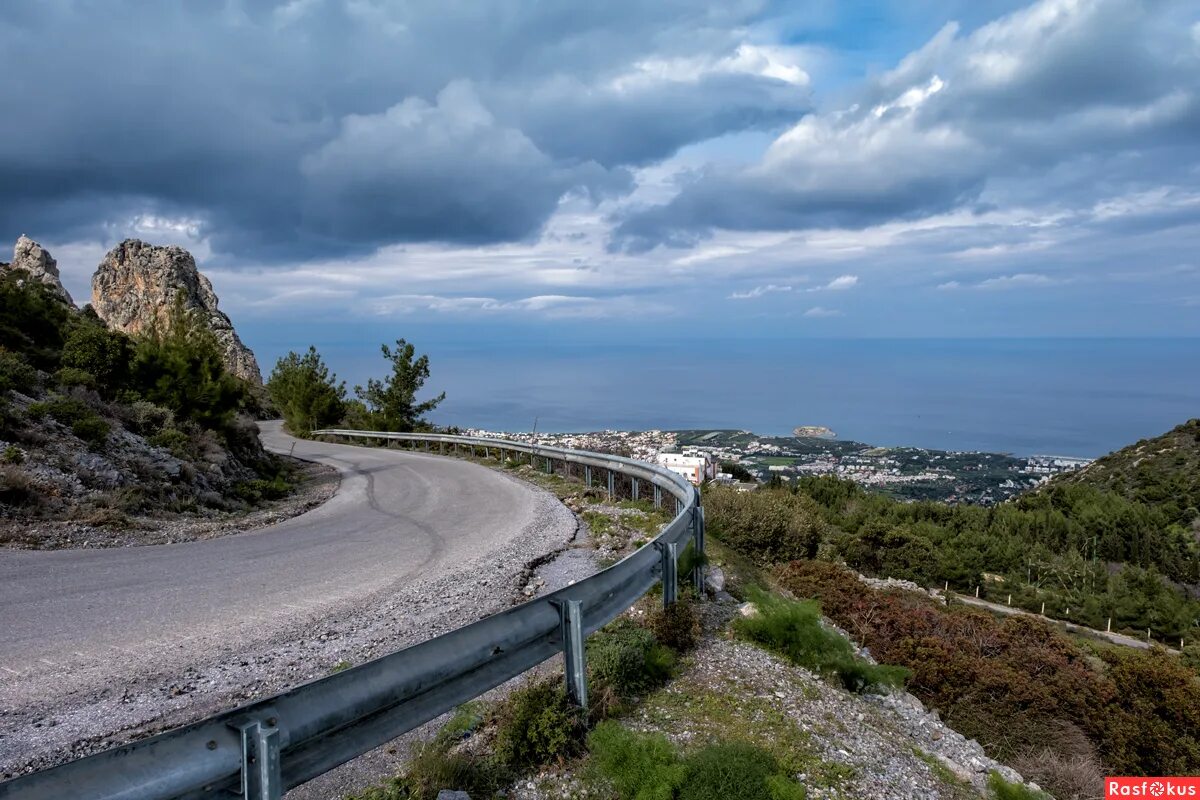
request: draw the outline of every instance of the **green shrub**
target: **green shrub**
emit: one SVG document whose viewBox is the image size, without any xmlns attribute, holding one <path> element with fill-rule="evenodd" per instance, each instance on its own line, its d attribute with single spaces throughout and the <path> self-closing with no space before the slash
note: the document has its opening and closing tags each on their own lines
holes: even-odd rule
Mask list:
<svg viewBox="0 0 1200 800">
<path fill-rule="evenodd" d="M 677 653 L 684 653 L 694 648 L 701 634 L 701 625 L 694 606 L 692 602 L 682 599 L 672 605 L 657 609 L 648 616 L 647 625 L 657 641 Z"/>
<path fill-rule="evenodd" d="M 197 313 L 185 307 L 180 296 L 173 305 L 166 322 L 137 340 L 131 382 L 145 399 L 172 410 L 177 419 L 190 421 L 210 430 L 224 430 L 232 421 L 246 394 L 245 384 L 226 371 L 219 343 Z"/>
<path fill-rule="evenodd" d="M 39 505 L 41 501 L 41 493 L 39 489 L 24 471 L 16 467 L 8 465 L 0 465 L 0 504 L 16 507 L 33 507 Z"/>
<path fill-rule="evenodd" d="M 33 367 L 20 355 L 0 349 L 0 392 L 11 390 L 27 393 L 37 385 L 38 377 L 37 370 Z"/>
<path fill-rule="evenodd" d="M 63 340 L 63 333 L 72 312 L 60 296 L 40 281 L 32 280 L 24 270 L 8 269 L 0 273 L 0 348 L 24 356 L 27 362 L 38 368 L 49 371 L 57 368 Z"/>
<path fill-rule="evenodd" d="M 1023 784 L 1010 782 L 1004 779 L 997 771 L 992 771 L 988 778 L 988 786 L 993 800 L 1053 800 L 1050 796 L 1043 792 L 1036 791 L 1030 787 Z"/>
<path fill-rule="evenodd" d="M 25 459 L 25 453 L 21 448 L 13 444 L 9 444 L 5 449 L 2 456 L 0 456 L 0 461 L 6 464 L 17 465 L 23 463 Z"/>
<path fill-rule="evenodd" d="M 192 439 L 185 433 L 175 428 L 165 428 L 147 439 L 149 444 L 169 451 L 178 458 L 188 458 Z"/>
<path fill-rule="evenodd" d="M 842 635 L 825 627 L 821 622 L 820 607 L 816 601 L 795 601 L 771 595 L 761 590 L 751 590 L 748 595 L 757 608 L 757 615 L 736 619 L 734 629 L 742 636 L 783 655 L 795 663 L 827 676 L 836 677 L 847 690 L 861 692 L 872 688 L 903 685 L 909 673 L 905 668 L 872 664 L 856 656 L 852 644 Z"/>
<path fill-rule="evenodd" d="M 99 387 L 96 377 L 87 371 L 73 367 L 63 367 L 55 373 L 55 380 L 61 387 L 73 387 L 77 386 L 95 390 Z"/>
<path fill-rule="evenodd" d="M 105 395 L 112 396 L 128 383 L 133 355 L 133 342 L 128 336 L 118 331 L 108 329 L 97 319 L 89 322 L 80 322 L 68 333 L 63 344 L 61 362 L 64 368 L 78 370 L 93 376 L 93 381 Z"/>
<path fill-rule="evenodd" d="M 93 447 L 98 447 L 105 443 L 111 428 L 108 422 L 96 416 L 79 419 L 72 423 L 71 428 L 73 433 Z"/>
<path fill-rule="evenodd" d="M 153 435 L 172 425 L 174 421 L 174 416 L 170 409 L 165 408 L 148 401 L 138 399 L 129 404 L 131 422 L 137 432 L 146 435 Z"/>
<path fill-rule="evenodd" d="M 293 487 L 283 476 L 278 475 L 271 479 L 254 479 L 236 484 L 233 488 L 234 495 L 248 503 L 257 503 L 280 499 L 288 495 Z"/>
<path fill-rule="evenodd" d="M 406 793 L 397 796 L 406 800 L 436 800 L 440 791 L 447 788 L 465 791 L 472 797 L 491 797 L 511 776 L 504 767 L 493 760 L 470 753 L 452 752 L 436 743 L 427 743 L 417 748 L 405 771 L 400 783 Z M 370 795 L 366 795 L 363 800 L 372 800 Z"/>
<path fill-rule="evenodd" d="M 610 689 L 620 698 L 626 698 L 662 684 L 672 676 L 675 665 L 675 655 L 656 640 L 654 634 L 623 616 L 588 639 L 586 659 L 592 677 L 600 686 Z"/>
<path fill-rule="evenodd" d="M 513 692 L 504 703 L 497 714 L 498 722 L 494 745 L 495 754 L 501 763 L 520 773 L 549 762 L 572 755 L 579 749 L 584 733 L 584 723 L 581 711 L 570 703 L 560 681 L 541 681 L 532 683 Z"/>
<path fill-rule="evenodd" d="M 668 740 L 660 734 L 636 733 L 610 721 L 599 724 L 588 738 L 590 756 L 586 770 L 587 776 L 611 789 L 620 800 L 804 800 L 804 789 L 788 776 L 770 753 L 745 742 L 729 742 L 714 744 L 682 758 Z"/>
<path fill-rule="evenodd" d="M 49 404 L 43 401 L 30 403 L 25 412 L 31 420 L 39 421 L 45 418 L 49 412 Z"/>
<path fill-rule="evenodd" d="M 817 504 L 810 498 L 785 491 L 768 491 L 742 492 L 728 487 L 714 486 L 706 491 L 704 505 L 712 533 L 732 548 L 762 564 L 768 565 L 795 559 L 814 557 L 827 529 Z"/>
<path fill-rule="evenodd" d="M 95 418 L 97 413 L 88 405 L 79 399 L 72 397 L 57 395 L 42 403 L 36 403 L 29 405 L 30 416 L 35 416 L 35 406 L 37 418 L 47 414 L 60 423 L 66 425 L 71 425 L 80 420 Z"/>
</svg>

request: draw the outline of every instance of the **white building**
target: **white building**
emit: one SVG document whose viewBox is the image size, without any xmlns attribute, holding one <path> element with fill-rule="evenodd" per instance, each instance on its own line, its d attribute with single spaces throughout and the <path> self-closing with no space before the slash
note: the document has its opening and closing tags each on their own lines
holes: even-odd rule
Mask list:
<svg viewBox="0 0 1200 800">
<path fill-rule="evenodd" d="M 705 480 L 716 478 L 716 463 L 706 455 L 686 455 L 675 453 L 659 453 L 657 458 L 658 464 L 687 478 L 692 484 L 699 485 Z"/>
</svg>

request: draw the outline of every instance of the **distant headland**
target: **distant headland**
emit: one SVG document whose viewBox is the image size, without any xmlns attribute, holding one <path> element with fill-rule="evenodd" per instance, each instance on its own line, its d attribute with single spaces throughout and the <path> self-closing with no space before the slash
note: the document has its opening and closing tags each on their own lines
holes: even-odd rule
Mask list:
<svg viewBox="0 0 1200 800">
<path fill-rule="evenodd" d="M 794 428 L 792 432 L 794 436 L 799 437 L 830 439 L 836 438 L 836 433 L 827 427 L 821 426 L 799 426 Z"/>
</svg>

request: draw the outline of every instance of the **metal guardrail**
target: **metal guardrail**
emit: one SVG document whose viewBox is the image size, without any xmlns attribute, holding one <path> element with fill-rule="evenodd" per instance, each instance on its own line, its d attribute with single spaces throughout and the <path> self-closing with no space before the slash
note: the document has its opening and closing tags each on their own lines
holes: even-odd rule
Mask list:
<svg viewBox="0 0 1200 800">
<path fill-rule="evenodd" d="M 577 704 L 586 705 L 584 638 L 616 617 L 661 580 L 665 604 L 675 602 L 678 549 L 689 539 L 703 552 L 704 524 L 699 492 L 681 476 L 656 466 L 616 456 L 498 440 L 442 435 L 386 433 L 346 430 L 320 430 L 318 435 L 406 441 L 442 452 L 449 448 L 543 462 L 550 471 L 556 461 L 582 467 L 587 485 L 603 474 L 609 494 L 614 494 L 616 475 L 628 477 L 635 499 L 644 483 L 652 488 L 655 505 L 660 506 L 666 493 L 676 500 L 676 514 L 655 539 L 621 561 L 588 578 L 425 642 L 180 728 L 0 784 L 0 800 L 184 800 L 241 796 L 247 800 L 278 800 L 282 793 L 373 749 L 512 678 L 562 651 L 569 694 Z M 693 575 L 697 586 L 703 586 L 702 566 Z"/>
</svg>

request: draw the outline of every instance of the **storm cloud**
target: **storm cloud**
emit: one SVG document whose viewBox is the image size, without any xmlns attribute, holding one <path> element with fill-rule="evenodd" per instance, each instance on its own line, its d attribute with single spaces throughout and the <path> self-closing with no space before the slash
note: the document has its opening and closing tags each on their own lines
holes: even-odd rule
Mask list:
<svg viewBox="0 0 1200 800">
<path fill-rule="evenodd" d="M 0 86 L 8 120 L 0 140 L 0 229 L 32 232 L 55 241 L 115 238 L 137 218 L 164 217 L 185 221 L 220 255 L 263 262 L 366 253 L 386 244 L 409 242 L 485 243 L 524 240 L 537 235 L 564 195 L 598 199 L 622 194 L 632 187 L 629 168 L 661 161 L 691 143 L 732 132 L 777 128 L 792 123 L 810 107 L 806 74 L 746 41 L 746 32 L 768 9 L 760 2 L 457 3 L 350 0 L 109 2 L 16 0 L 0 20 L 0 48 L 6 56 Z"/>
</svg>

